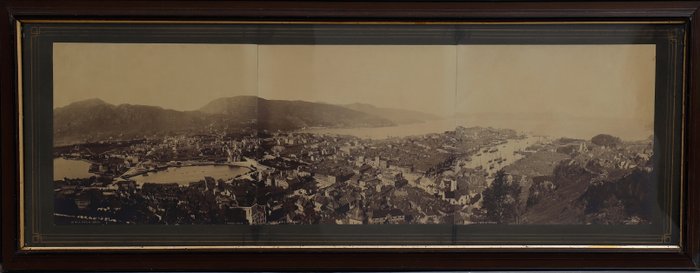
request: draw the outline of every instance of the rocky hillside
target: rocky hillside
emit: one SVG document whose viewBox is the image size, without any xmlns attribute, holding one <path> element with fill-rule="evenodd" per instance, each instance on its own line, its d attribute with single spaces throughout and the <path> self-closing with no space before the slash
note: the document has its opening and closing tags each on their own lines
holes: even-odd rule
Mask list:
<svg viewBox="0 0 700 273">
<path fill-rule="evenodd" d="M 54 145 L 63 145 L 91 141 L 98 141 L 114 139 L 127 139 L 178 134 L 198 134 L 210 132 L 229 132 L 247 128 L 262 130 L 293 130 L 308 127 L 329 127 L 346 128 L 391 126 L 396 124 L 388 119 L 367 113 L 335 105 L 298 101 L 268 100 L 252 96 L 239 96 L 214 100 L 197 111 L 178 111 L 152 106 L 122 104 L 113 105 L 98 99 L 92 99 L 73 103 L 64 107 L 54 109 L 53 119 Z"/>
</svg>

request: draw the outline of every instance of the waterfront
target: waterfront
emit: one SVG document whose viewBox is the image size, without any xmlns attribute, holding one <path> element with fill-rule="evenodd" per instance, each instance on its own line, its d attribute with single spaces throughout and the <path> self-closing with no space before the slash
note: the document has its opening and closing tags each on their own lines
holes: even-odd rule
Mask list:
<svg viewBox="0 0 700 273">
<path fill-rule="evenodd" d="M 524 157 L 523 151 L 530 146 L 534 144 L 541 143 L 546 138 L 540 137 L 533 137 L 529 136 L 522 139 L 512 139 L 502 144 L 485 148 L 469 158 L 469 161 L 465 161 L 463 167 L 470 168 L 477 168 L 482 167 L 491 175 L 506 166 Z"/>
<path fill-rule="evenodd" d="M 176 183 L 182 185 L 186 185 L 192 182 L 196 182 L 201 180 L 205 177 L 211 177 L 215 179 L 222 179 L 227 180 L 245 174 L 250 171 L 248 168 L 242 167 L 222 165 L 205 165 L 201 166 L 194 166 L 172 167 L 159 171 L 140 175 L 129 178 L 140 185 L 147 183 Z"/>
<path fill-rule="evenodd" d="M 355 128 L 311 128 L 300 130 L 300 132 L 307 133 L 327 135 L 348 135 L 361 138 L 370 139 L 382 139 L 394 137 L 403 137 L 421 135 L 433 133 L 441 133 L 445 131 L 454 130 L 457 126 L 456 120 L 452 119 L 442 119 L 425 122 L 383 127 Z"/>
<path fill-rule="evenodd" d="M 458 126 L 471 127 L 477 126 L 499 128 L 507 128 L 532 135 L 554 137 L 564 137 L 582 139 L 588 139 L 602 132 L 620 137 L 624 139 L 633 141 L 646 139 L 651 135 L 653 124 L 642 124 L 636 120 L 583 118 L 553 116 L 541 117 L 503 117 L 484 115 L 477 115 L 470 117 L 441 119 L 424 122 L 385 127 L 357 128 L 306 128 L 299 132 L 335 135 L 348 135 L 368 139 L 384 139 L 394 137 L 403 137 L 443 132 L 453 130 Z"/>
<path fill-rule="evenodd" d="M 95 175 L 89 172 L 91 163 L 87 161 L 83 160 L 68 159 L 60 157 L 58 158 L 54 158 L 53 162 L 54 166 L 54 170 L 53 181 L 62 180 L 65 178 L 69 178 L 73 179 L 78 178 L 88 178 Z"/>
</svg>

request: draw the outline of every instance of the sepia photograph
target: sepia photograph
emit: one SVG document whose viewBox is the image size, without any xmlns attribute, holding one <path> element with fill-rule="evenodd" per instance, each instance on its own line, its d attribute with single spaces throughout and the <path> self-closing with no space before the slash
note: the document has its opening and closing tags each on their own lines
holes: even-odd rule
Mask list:
<svg viewBox="0 0 700 273">
<path fill-rule="evenodd" d="M 654 168 L 656 44 L 446 45 L 323 45 L 166 43 L 107 43 L 57 42 L 53 44 L 53 222 L 57 225 L 315 225 L 442 224 L 465 225 L 647 225 L 659 220 L 654 218 L 659 181 Z"/>
</svg>

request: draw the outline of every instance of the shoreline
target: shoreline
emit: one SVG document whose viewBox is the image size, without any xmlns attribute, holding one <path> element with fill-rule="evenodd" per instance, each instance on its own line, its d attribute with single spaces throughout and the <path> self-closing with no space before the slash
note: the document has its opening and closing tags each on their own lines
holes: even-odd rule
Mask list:
<svg viewBox="0 0 700 273">
<path fill-rule="evenodd" d="M 231 167 L 244 168 L 254 172 L 255 168 L 252 166 L 248 166 L 241 164 L 244 163 L 253 162 L 256 166 L 261 164 L 254 160 L 248 159 L 249 160 L 238 162 L 227 163 L 205 162 L 198 162 L 194 161 L 185 163 L 178 165 L 171 165 L 167 164 L 162 166 L 158 166 L 151 170 L 147 170 L 141 171 L 131 174 L 125 174 L 129 172 L 128 171 L 118 177 L 122 178 L 127 179 L 137 176 L 150 173 L 154 173 L 171 168 L 193 167 L 200 166 L 226 166 Z"/>
</svg>

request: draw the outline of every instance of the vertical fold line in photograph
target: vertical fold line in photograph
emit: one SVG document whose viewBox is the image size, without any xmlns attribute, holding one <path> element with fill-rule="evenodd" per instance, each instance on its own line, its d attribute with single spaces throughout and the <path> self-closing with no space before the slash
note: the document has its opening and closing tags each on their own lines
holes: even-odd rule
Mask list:
<svg viewBox="0 0 700 273">
<path fill-rule="evenodd" d="M 261 79 L 262 81 L 260 58 L 260 51 L 261 45 L 259 44 L 255 44 L 256 58 L 256 87 L 255 85 L 256 90 L 255 91 L 256 97 L 262 97 L 261 94 Z M 259 104 L 256 108 L 256 117 L 257 122 L 260 122 L 260 119 Z M 259 128 L 255 133 L 256 135 L 259 134 Z"/>
</svg>

